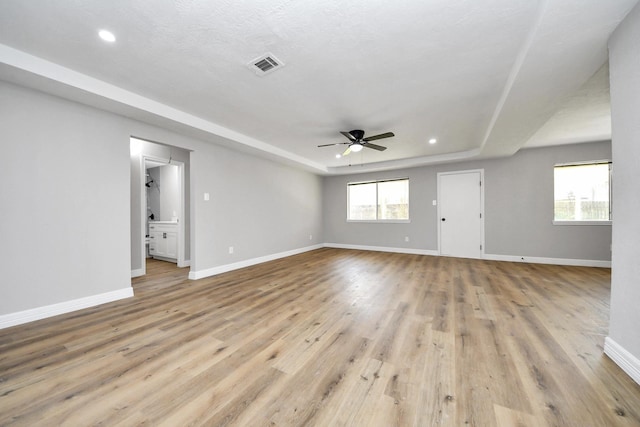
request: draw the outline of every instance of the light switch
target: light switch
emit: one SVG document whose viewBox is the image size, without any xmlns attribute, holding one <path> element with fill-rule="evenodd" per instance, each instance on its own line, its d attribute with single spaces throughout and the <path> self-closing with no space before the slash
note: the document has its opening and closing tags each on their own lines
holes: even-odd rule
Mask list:
<svg viewBox="0 0 640 427">
<path fill-rule="evenodd" d="M 209 193 L 204 193 L 204 201 L 208 201 L 210 200 L 210 196 Z"/>
</svg>

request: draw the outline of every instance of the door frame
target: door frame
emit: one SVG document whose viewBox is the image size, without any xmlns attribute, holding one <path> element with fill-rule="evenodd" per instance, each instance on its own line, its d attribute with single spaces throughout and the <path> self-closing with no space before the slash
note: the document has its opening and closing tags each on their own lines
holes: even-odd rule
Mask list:
<svg viewBox="0 0 640 427">
<path fill-rule="evenodd" d="M 480 223 L 480 244 L 481 246 L 479 259 L 483 259 L 485 254 L 485 228 L 484 224 L 485 220 L 484 197 L 485 180 L 484 177 L 484 169 L 472 169 L 466 170 L 440 172 L 437 173 L 437 220 L 438 254 L 442 256 L 441 247 L 441 193 L 441 177 L 447 175 L 457 175 L 471 173 L 479 173 L 480 177 L 480 216 L 481 214 Z"/>
<path fill-rule="evenodd" d="M 179 232 L 177 254 L 177 267 L 184 267 L 189 266 L 185 261 L 185 202 L 185 181 L 184 162 L 179 161 L 171 158 L 166 158 L 145 154 L 141 154 L 140 159 L 140 167 L 142 178 L 140 181 L 141 210 L 140 214 L 141 226 L 141 252 L 142 256 L 141 275 L 146 275 L 146 231 L 147 209 L 147 202 L 145 185 L 146 181 L 146 164 L 147 160 L 157 163 L 164 163 L 167 165 L 173 165 L 178 167 L 178 180 L 179 196 L 180 200 L 178 228 Z"/>
</svg>

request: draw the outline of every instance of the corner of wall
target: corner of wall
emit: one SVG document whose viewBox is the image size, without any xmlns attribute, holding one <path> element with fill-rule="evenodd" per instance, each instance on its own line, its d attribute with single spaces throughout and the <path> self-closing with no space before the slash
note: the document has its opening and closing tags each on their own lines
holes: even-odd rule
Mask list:
<svg viewBox="0 0 640 427">
<path fill-rule="evenodd" d="M 604 345 L 604 353 L 625 372 L 637 383 L 640 385 L 640 360 L 634 356 L 610 337 L 606 337 Z"/>
</svg>

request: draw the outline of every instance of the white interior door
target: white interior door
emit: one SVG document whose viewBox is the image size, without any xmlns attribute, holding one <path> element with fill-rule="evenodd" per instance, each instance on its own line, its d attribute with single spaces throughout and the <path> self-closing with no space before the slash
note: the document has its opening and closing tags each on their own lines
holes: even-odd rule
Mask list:
<svg viewBox="0 0 640 427">
<path fill-rule="evenodd" d="M 482 180 L 482 171 L 462 171 L 464 172 L 446 173 L 438 174 L 438 211 L 440 255 L 468 258 L 481 258 L 483 243 Z"/>
</svg>

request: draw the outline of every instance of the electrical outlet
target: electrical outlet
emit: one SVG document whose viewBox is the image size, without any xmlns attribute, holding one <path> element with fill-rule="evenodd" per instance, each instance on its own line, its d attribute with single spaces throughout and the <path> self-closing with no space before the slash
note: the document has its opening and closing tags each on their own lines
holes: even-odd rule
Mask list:
<svg viewBox="0 0 640 427">
<path fill-rule="evenodd" d="M 435 206 L 437 205 L 437 200 L 432 200 L 432 205 Z"/>
<path fill-rule="evenodd" d="M 313 236 L 311 235 L 309 235 L 309 240 L 312 240 L 313 238 Z"/>
<path fill-rule="evenodd" d="M 233 254 L 234 252 L 234 247 L 232 246 L 230 246 L 228 250 L 229 252 L 229 254 Z"/>
<path fill-rule="evenodd" d="M 204 201 L 209 201 L 210 199 L 210 194 L 208 193 L 204 193 Z"/>
<path fill-rule="evenodd" d="M 405 242 L 409 242 L 410 238 L 409 240 L 409 236 L 405 236 Z"/>
</svg>

